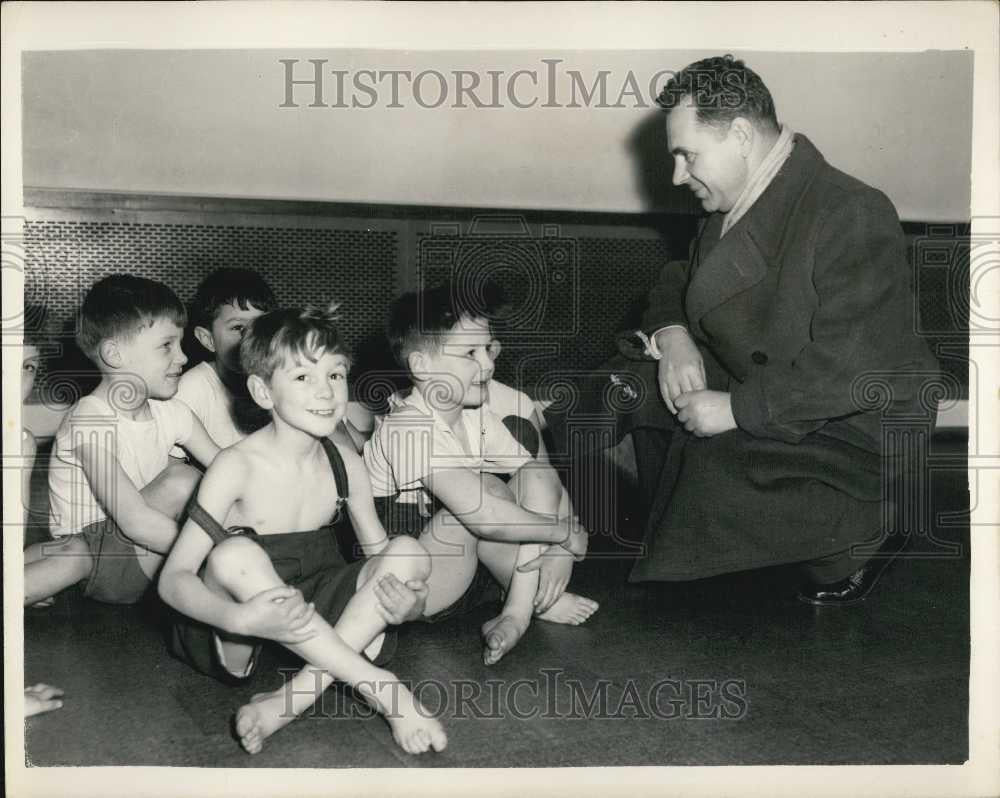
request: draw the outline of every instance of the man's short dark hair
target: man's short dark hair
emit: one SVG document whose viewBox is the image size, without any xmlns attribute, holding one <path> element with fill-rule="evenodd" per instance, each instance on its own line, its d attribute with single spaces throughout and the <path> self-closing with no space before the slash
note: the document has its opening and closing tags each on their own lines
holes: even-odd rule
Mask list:
<svg viewBox="0 0 1000 798">
<path fill-rule="evenodd" d="M 266 313 L 277 308 L 277 302 L 272 290 L 264 279 L 254 270 L 239 268 L 219 268 L 204 278 L 200 284 L 191 305 L 191 320 L 194 325 L 210 329 L 222 306 L 232 304 L 247 311 L 252 306 Z"/>
<path fill-rule="evenodd" d="M 731 55 L 708 58 L 692 63 L 671 78 L 657 98 L 658 105 L 669 112 L 689 97 L 696 109 L 696 116 L 699 122 L 717 127 L 728 126 L 736 117 L 743 117 L 758 125 L 777 131 L 779 127 L 772 96 L 760 77 L 741 60 L 736 59 Z"/>
<path fill-rule="evenodd" d="M 109 339 L 129 339 L 143 327 L 149 327 L 162 318 L 168 319 L 183 329 L 186 323 L 185 308 L 173 291 L 162 283 L 141 277 L 120 274 L 107 277 L 94 284 L 88 292 L 80 310 L 78 331 L 76 337 L 78 346 L 91 359 L 95 361 L 100 343 Z"/>
<path fill-rule="evenodd" d="M 440 351 L 441 341 L 459 322 L 482 319 L 489 322 L 496 318 L 504 304 L 504 296 L 498 285 L 490 281 L 471 287 L 450 281 L 418 291 L 406 293 L 395 300 L 390 309 L 387 336 L 393 357 L 400 366 L 407 369 L 409 353 L 416 351 Z"/>
</svg>

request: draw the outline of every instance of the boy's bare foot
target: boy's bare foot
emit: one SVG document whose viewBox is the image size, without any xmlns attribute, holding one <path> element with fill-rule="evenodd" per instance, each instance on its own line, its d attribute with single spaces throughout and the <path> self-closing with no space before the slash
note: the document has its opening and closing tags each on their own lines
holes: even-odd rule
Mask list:
<svg viewBox="0 0 1000 798">
<path fill-rule="evenodd" d="M 556 602 L 546 611 L 537 615 L 539 619 L 551 622 L 572 625 L 579 625 L 585 622 L 599 607 L 598 603 L 590 599 L 565 591 Z"/>
<path fill-rule="evenodd" d="M 250 755 L 260 752 L 266 739 L 289 723 L 295 716 L 288 708 L 288 700 L 284 687 L 270 692 L 255 694 L 249 703 L 241 706 L 236 715 L 236 732 L 242 746 Z"/>
<path fill-rule="evenodd" d="M 375 683 L 367 682 L 359 683 L 356 687 L 385 717 L 390 726 L 394 739 L 403 750 L 410 754 L 416 754 L 425 752 L 432 748 L 436 751 L 443 751 L 447 744 L 447 738 L 442 726 L 417 700 L 413 694 L 390 673 L 385 671 L 386 678 Z"/>
<path fill-rule="evenodd" d="M 481 630 L 485 640 L 484 663 L 488 665 L 494 664 L 513 648 L 527 629 L 528 624 L 517 620 L 514 616 L 507 614 L 502 614 L 482 625 Z"/>
</svg>

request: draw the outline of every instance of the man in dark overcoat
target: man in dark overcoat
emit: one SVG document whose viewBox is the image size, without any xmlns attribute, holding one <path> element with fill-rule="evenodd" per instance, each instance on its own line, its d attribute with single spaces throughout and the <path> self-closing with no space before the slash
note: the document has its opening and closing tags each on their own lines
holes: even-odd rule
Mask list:
<svg viewBox="0 0 1000 798">
<path fill-rule="evenodd" d="M 622 431 L 633 431 L 640 452 L 665 431 L 665 464 L 656 483 L 645 534 L 646 553 L 634 565 L 630 581 L 687 580 L 780 564 L 802 563 L 808 578 L 798 598 L 816 604 L 847 605 L 865 598 L 903 541 L 895 515 L 901 511 L 889 486 L 910 465 L 888 440 L 886 419 L 934 417 L 923 387 L 937 375 L 937 361 L 916 333 L 913 295 L 903 233 L 894 207 L 884 194 L 830 166 L 809 139 L 778 124 L 771 95 L 759 77 L 741 62 L 727 55 L 694 63 L 671 78 L 657 101 L 666 112 L 668 145 L 674 158 L 673 183 L 692 189 L 708 214 L 692 246 L 689 261 L 668 263 L 650 297 L 637 340 L 637 357 L 629 368 L 612 367 L 611 381 L 627 395 L 617 405 Z"/>
</svg>

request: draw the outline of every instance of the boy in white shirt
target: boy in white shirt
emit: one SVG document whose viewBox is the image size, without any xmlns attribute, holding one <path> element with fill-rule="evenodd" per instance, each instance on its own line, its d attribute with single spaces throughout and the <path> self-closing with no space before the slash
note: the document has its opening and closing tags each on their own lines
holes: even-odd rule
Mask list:
<svg viewBox="0 0 1000 798">
<path fill-rule="evenodd" d="M 200 284 L 191 305 L 192 335 L 211 357 L 191 368 L 182 375 L 176 397 L 184 402 L 200 420 L 219 448 L 226 448 L 267 423 L 269 418 L 251 399 L 246 387 L 246 378 L 239 364 L 239 346 L 246 328 L 252 320 L 277 307 L 276 299 L 271 289 L 261 276 L 249 269 L 220 268 L 210 273 Z"/>
<path fill-rule="evenodd" d="M 185 322 L 185 309 L 171 290 L 161 283 L 127 275 L 112 275 L 92 286 L 81 307 L 77 342 L 99 370 L 102 379 L 93 392 L 78 401 L 57 430 L 49 467 L 50 531 L 57 542 L 36 544 L 25 549 L 25 604 L 33 604 L 79 582 L 84 582 L 84 596 L 112 603 L 136 603 L 146 591 L 177 534 L 177 523 L 200 475 L 195 468 L 170 462 L 169 453 L 178 444 L 207 466 L 219 450 L 185 404 L 173 399 L 186 358 L 180 348 Z"/>
<path fill-rule="evenodd" d="M 432 566 L 425 612 L 427 621 L 449 617 L 490 599 L 494 579 L 506 593 L 502 614 L 483 625 L 485 664 L 497 663 L 519 640 L 535 615 L 545 620 L 576 625 L 584 622 L 598 607 L 595 601 L 564 591 L 574 559 L 585 556 L 588 535 L 573 514 L 567 496 L 553 468 L 517 439 L 486 403 L 497 349 L 485 311 L 465 301 L 459 287 L 448 284 L 398 298 L 390 312 L 389 337 L 394 356 L 410 372 L 413 387 L 379 423 L 363 452 L 371 479 L 376 506 L 388 535 L 417 537 L 431 556 Z M 539 592 L 540 573 L 547 581 Z"/>
</svg>

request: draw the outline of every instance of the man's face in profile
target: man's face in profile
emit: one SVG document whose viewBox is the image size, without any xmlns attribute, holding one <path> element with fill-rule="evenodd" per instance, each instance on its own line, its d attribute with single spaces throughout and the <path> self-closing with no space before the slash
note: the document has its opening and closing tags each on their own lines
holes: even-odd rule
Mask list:
<svg viewBox="0 0 1000 798">
<path fill-rule="evenodd" d="M 667 114 L 668 147 L 674 158 L 673 185 L 686 185 L 695 193 L 705 210 L 727 212 L 732 208 L 746 184 L 748 176 L 747 162 L 741 155 L 739 143 L 730 126 L 715 127 L 698 121 L 695 108 L 688 97 Z"/>
</svg>

